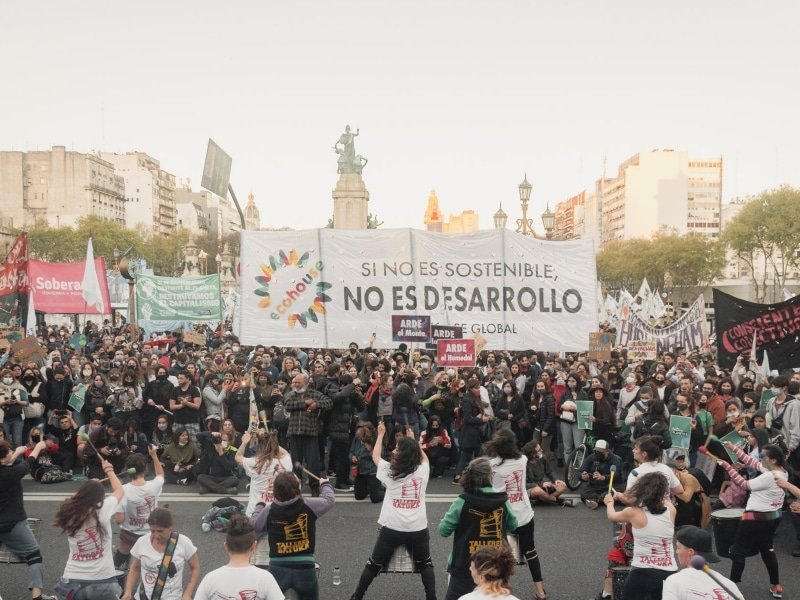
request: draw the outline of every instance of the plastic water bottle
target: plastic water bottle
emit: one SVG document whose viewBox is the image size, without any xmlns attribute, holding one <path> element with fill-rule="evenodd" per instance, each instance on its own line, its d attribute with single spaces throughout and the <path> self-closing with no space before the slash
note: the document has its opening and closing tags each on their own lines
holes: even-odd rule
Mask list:
<svg viewBox="0 0 800 600">
<path fill-rule="evenodd" d="M 336 566 L 335 566 L 333 570 L 333 585 L 338 587 L 341 583 L 341 578 L 340 567 Z"/>
</svg>

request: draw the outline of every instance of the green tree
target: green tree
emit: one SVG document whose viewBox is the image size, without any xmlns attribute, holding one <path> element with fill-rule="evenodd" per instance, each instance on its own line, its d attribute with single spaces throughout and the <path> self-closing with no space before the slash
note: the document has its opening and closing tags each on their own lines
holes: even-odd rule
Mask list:
<svg viewBox="0 0 800 600">
<path fill-rule="evenodd" d="M 724 249 L 719 242 L 698 234 L 690 234 L 682 236 L 670 232 L 658 233 L 651 239 L 616 240 L 606 245 L 598 254 L 596 258 L 598 277 L 605 288 L 618 290 L 624 287 L 632 293 L 636 292 L 645 277 L 652 287 L 664 288 L 664 275 L 669 272 L 676 287 L 696 287 L 705 288 L 715 279 L 721 275 L 725 264 Z"/>
<path fill-rule="evenodd" d="M 726 227 L 721 238 L 724 244 L 748 267 L 757 302 L 766 302 L 768 280 L 772 279 L 774 290 L 784 287 L 787 275 L 800 269 L 800 191 L 787 185 L 773 190 L 768 190 L 748 200 L 741 210 Z M 773 291 L 773 301 L 777 294 Z"/>
</svg>

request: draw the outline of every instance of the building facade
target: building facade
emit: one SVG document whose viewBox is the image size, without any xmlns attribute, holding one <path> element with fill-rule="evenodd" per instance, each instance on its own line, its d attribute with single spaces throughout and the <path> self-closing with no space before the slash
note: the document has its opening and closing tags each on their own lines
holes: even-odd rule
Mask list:
<svg viewBox="0 0 800 600">
<path fill-rule="evenodd" d="M 255 203 L 255 196 L 251 191 L 248 196 L 247 204 L 244 210 L 245 220 L 247 230 L 261 230 L 260 212 Z"/>
<path fill-rule="evenodd" d="M 479 215 L 473 210 L 469 209 L 457 214 L 451 214 L 449 220 L 445 222 L 443 214 L 439 206 L 439 201 L 435 191 L 436 190 L 432 190 L 428 198 L 423 220 L 424 225 L 426 230 L 430 231 L 452 233 L 461 233 L 477 231 L 479 227 Z"/>
<path fill-rule="evenodd" d="M 126 207 L 125 186 L 124 179 L 115 173 L 114 165 L 95 155 L 69 151 L 63 146 L 53 146 L 51 150 L 26 152 L 8 151 L 0 152 L 0 206 L 3 210 L 3 217 L 17 228 L 31 226 L 38 221 L 46 221 L 51 227 L 75 226 L 80 218 L 91 215 L 124 224 Z"/>
<path fill-rule="evenodd" d="M 222 198 L 207 190 L 193 191 L 189 184 L 185 183 L 179 186 L 175 192 L 176 203 L 180 217 L 181 225 L 193 233 L 199 230 L 202 234 L 207 232 L 219 241 L 229 234 L 240 232 L 241 228 L 241 222 L 238 212 L 232 202 L 226 198 Z M 203 229 L 198 223 L 207 224 L 207 229 Z M 192 228 L 195 221 L 198 225 L 197 229 Z M 199 217 L 200 213 L 204 215 L 204 219 Z"/>
<path fill-rule="evenodd" d="M 115 173 L 124 179 L 126 196 L 125 226 L 129 228 L 143 227 L 146 231 L 167 236 L 173 234 L 177 226 L 177 211 L 175 201 L 176 180 L 174 175 L 162 169 L 159 161 L 143 152 L 131 152 L 120 154 L 101 152 L 99 157 L 114 165 Z"/>
<path fill-rule="evenodd" d="M 596 188 L 601 208 L 601 245 L 615 240 L 648 237 L 662 230 L 672 231 L 679 234 L 698 233 L 717 238 L 720 232 L 723 171 L 723 158 L 690 158 L 686 152 L 671 150 L 655 150 L 637 154 L 620 164 L 615 177 L 603 177 L 597 181 Z"/>
</svg>

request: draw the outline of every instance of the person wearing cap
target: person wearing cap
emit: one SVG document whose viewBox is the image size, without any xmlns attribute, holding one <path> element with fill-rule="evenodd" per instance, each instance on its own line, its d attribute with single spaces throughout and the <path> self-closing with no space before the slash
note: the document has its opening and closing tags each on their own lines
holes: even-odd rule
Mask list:
<svg viewBox="0 0 800 600">
<path fill-rule="evenodd" d="M 594 451 L 586 456 L 580 467 L 581 480 L 588 483 L 581 491 L 581 500 L 589 509 L 596 509 L 608 490 L 608 485 L 612 466 L 614 466 L 620 479 L 622 475 L 622 465 L 620 457 L 612 453 L 606 440 L 600 439 L 595 444 Z"/>
<path fill-rule="evenodd" d="M 676 542 L 676 555 L 682 570 L 668 577 L 664 582 L 662 592 L 662 600 L 686 600 L 698 598 L 714 598 L 720 600 L 726 600 L 743 597 L 735 583 L 715 572 L 716 580 L 701 570 L 692 567 L 692 559 L 696 556 L 702 557 L 706 563 L 718 563 L 721 559 L 712 551 L 712 536 L 708 531 L 694 526 L 688 525 L 678 529 L 675 536 Z M 729 592 L 733 592 L 736 596 L 731 596 Z"/>
</svg>

